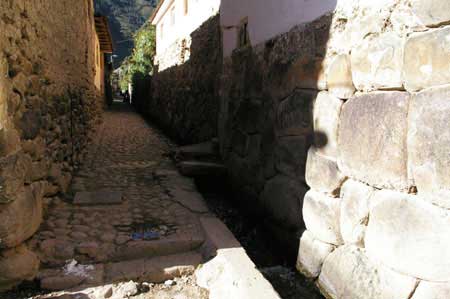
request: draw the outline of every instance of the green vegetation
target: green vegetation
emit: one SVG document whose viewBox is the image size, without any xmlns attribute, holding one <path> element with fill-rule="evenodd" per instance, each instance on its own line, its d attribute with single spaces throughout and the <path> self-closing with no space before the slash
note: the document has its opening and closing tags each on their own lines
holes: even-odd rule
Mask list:
<svg viewBox="0 0 450 299">
<path fill-rule="evenodd" d="M 108 17 L 109 23 L 115 46 L 115 53 L 118 57 L 116 58 L 119 65 L 125 57 L 129 56 L 133 47 L 133 35 L 148 19 L 156 6 L 157 2 L 156 0 L 95 0 L 95 12 Z"/>
<path fill-rule="evenodd" d="M 130 84 L 135 76 L 145 76 L 151 74 L 153 71 L 153 59 L 156 52 L 156 45 L 155 28 L 147 21 L 134 35 L 134 44 L 135 46 L 131 55 L 124 60 L 120 68 L 121 69 L 119 81 L 120 88 L 124 90 L 128 88 L 128 82 Z"/>
</svg>

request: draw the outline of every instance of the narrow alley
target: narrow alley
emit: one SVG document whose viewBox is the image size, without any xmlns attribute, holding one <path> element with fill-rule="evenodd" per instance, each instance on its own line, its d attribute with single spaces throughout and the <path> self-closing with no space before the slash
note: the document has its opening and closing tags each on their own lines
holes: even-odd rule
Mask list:
<svg viewBox="0 0 450 299">
<path fill-rule="evenodd" d="M 75 173 L 69 190 L 64 198 L 54 199 L 48 208 L 45 219 L 28 245 L 39 256 L 41 267 L 38 277 L 40 286 L 24 288 L 6 294 L 6 298 L 71 298 L 75 299 L 132 298 L 140 299 L 161 298 L 192 298 L 209 299 L 209 291 L 197 285 L 194 273 L 199 265 L 205 263 L 216 254 L 210 250 L 220 249 L 213 246 L 229 241 L 212 241 L 207 238 L 231 238 L 234 247 L 241 247 L 224 225 L 213 225 L 221 222 L 208 209 L 205 201 L 196 188 L 194 180 L 180 175 L 169 155 L 176 146 L 157 129 L 149 124 L 127 104 L 116 101 L 110 110 L 105 112 L 102 121 L 91 137 L 92 141 L 86 151 L 84 161 Z M 215 237 L 207 234 L 220 234 Z"/>
<path fill-rule="evenodd" d="M 0 299 L 450 299 L 450 129 L 450 0 L 77 0 L 0 0 Z"/>
</svg>

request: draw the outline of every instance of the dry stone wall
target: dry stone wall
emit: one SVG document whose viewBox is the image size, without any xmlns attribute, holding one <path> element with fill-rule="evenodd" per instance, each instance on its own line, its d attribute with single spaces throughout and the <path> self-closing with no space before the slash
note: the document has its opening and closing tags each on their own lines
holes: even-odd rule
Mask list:
<svg viewBox="0 0 450 299">
<path fill-rule="evenodd" d="M 145 98 L 145 94 L 137 99 L 137 106 L 145 107 L 143 113 L 147 114 L 164 128 L 175 138 L 182 143 L 192 143 L 205 141 L 217 136 L 217 124 L 219 104 L 219 83 L 222 61 L 222 46 L 219 19 L 217 14 L 205 22 L 195 31 L 191 35 L 186 42 L 177 42 L 165 52 L 163 56 L 156 58 L 162 69 L 155 73 L 149 86 L 150 95 Z M 164 67 L 174 64 L 174 58 L 178 64 L 169 68 Z M 181 52 L 180 47 L 186 48 Z"/>
<path fill-rule="evenodd" d="M 307 276 L 315 280 L 327 298 L 399 298 L 447 298 L 450 290 L 449 223 L 450 160 L 448 156 L 450 108 L 450 10 L 448 1 L 405 0 L 339 1 L 334 12 L 311 23 L 299 25 L 288 32 L 262 44 L 235 50 L 225 61 L 222 81 L 219 129 L 221 149 L 236 185 L 252 199 L 249 203 L 263 208 L 275 224 L 284 231 L 301 233 L 297 268 Z"/>
<path fill-rule="evenodd" d="M 32 279 L 36 273 L 39 263 L 36 255 L 27 248 L 26 242 L 36 231 L 41 223 L 46 205 L 58 194 L 66 191 L 71 179 L 71 173 L 81 158 L 82 149 L 87 141 L 88 132 L 100 111 L 100 103 L 97 91 L 94 87 L 94 41 L 95 37 L 92 0 L 38 0 L 2 0 L 0 4 L 0 291 L 10 288 L 24 279 Z"/>
</svg>

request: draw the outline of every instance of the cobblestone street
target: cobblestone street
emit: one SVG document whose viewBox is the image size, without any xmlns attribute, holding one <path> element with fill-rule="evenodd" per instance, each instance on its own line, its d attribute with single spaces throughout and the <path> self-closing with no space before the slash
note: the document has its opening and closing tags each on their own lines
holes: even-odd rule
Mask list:
<svg viewBox="0 0 450 299">
<path fill-rule="evenodd" d="M 161 282 L 174 277 L 192 274 L 196 266 L 202 262 L 202 256 L 194 250 L 202 245 L 204 239 L 199 220 L 199 215 L 208 215 L 208 211 L 202 200 L 201 195 L 195 191 L 195 185 L 191 179 L 180 176 L 168 157 L 170 142 L 125 104 L 116 103 L 113 109 L 105 113 L 103 122 L 96 132 L 83 164 L 75 175 L 69 194 L 73 197 L 80 192 L 93 192 L 89 202 L 78 204 L 71 197 L 66 200 L 56 200 L 51 203 L 45 220 L 40 229 L 31 242 L 32 246 L 39 255 L 43 264 L 39 277 L 41 281 L 41 287 L 50 290 L 59 290 L 77 287 L 82 288 L 127 280 Z M 113 197 L 121 193 L 124 201 L 111 202 L 109 197 Z M 79 275 L 79 271 L 84 271 L 85 275 Z M 73 265 L 68 265 L 67 261 L 72 261 Z"/>
</svg>

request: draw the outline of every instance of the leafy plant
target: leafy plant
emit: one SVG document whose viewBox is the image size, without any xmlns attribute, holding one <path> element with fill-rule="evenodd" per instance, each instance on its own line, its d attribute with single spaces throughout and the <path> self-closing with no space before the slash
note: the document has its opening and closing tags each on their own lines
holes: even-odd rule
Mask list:
<svg viewBox="0 0 450 299">
<path fill-rule="evenodd" d="M 146 22 L 134 35 L 134 42 L 135 46 L 131 55 L 124 60 L 120 68 L 121 69 L 119 81 L 120 88 L 124 90 L 128 88 L 128 83 L 131 83 L 134 75 L 139 74 L 143 76 L 150 75 L 153 71 L 153 61 L 156 50 L 156 44 L 155 27 L 148 22 Z"/>
</svg>

